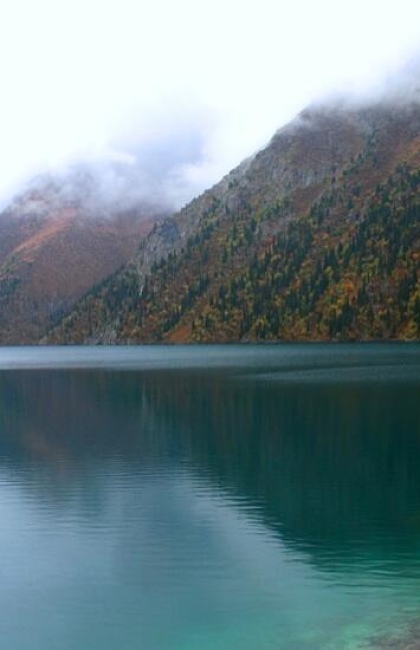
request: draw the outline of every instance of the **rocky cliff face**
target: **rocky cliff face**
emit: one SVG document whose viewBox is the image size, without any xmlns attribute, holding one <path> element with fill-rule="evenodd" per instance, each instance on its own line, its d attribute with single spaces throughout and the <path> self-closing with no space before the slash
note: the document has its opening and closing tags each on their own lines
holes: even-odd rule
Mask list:
<svg viewBox="0 0 420 650">
<path fill-rule="evenodd" d="M 51 334 L 48 340 L 62 342 L 228 341 L 269 339 L 316 340 L 360 338 L 414 338 L 420 336 L 420 305 L 419 268 L 420 106 L 416 103 L 382 103 L 366 107 L 317 106 L 304 111 L 292 123 L 275 134 L 269 145 L 225 177 L 221 182 L 152 230 L 132 263 L 83 300 Z"/>
</svg>

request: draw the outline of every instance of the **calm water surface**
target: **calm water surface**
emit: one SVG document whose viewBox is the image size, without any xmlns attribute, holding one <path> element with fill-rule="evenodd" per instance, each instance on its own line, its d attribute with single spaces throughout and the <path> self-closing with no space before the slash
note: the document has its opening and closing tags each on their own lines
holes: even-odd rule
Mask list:
<svg viewBox="0 0 420 650">
<path fill-rule="evenodd" d="M 389 647 L 390 639 L 413 634 L 420 620 L 420 345 L 282 346 L 82 348 L 5 348 L 0 350 L 0 647 L 12 650 L 278 650 L 351 650 Z"/>
</svg>

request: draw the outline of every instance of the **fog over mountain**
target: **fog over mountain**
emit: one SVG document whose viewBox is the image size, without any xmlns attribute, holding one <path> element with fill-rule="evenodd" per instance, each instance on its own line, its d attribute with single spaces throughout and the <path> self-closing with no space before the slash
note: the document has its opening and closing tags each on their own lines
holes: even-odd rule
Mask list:
<svg viewBox="0 0 420 650">
<path fill-rule="evenodd" d="M 31 172 L 14 183 L 10 191 L 6 191 L 0 198 L 0 207 L 6 207 L 12 196 L 50 181 L 61 187 L 59 192 L 64 200 L 81 199 L 94 212 L 98 210 L 102 213 L 120 211 L 136 208 L 157 208 L 158 212 L 171 211 L 183 204 L 193 195 L 201 192 L 209 171 L 210 164 L 207 159 L 205 138 L 209 131 L 210 118 L 206 118 L 203 113 L 193 115 L 187 112 L 181 117 L 170 116 L 169 124 L 161 124 L 159 130 L 141 134 L 133 127 L 126 132 L 121 131 L 118 137 L 99 150 L 72 155 L 54 164 L 35 166 Z"/>
<path fill-rule="evenodd" d="M 374 30 L 354 30 L 361 42 L 346 73 L 338 54 L 345 54 L 333 31 L 326 49 L 314 50 L 314 61 L 301 56 L 289 39 L 290 53 L 279 50 L 278 35 L 264 17 L 264 37 L 246 22 L 252 40 L 247 43 L 229 11 L 227 24 L 206 22 L 206 31 L 213 25 L 212 37 L 198 38 L 198 15 L 194 31 L 165 32 L 165 55 L 161 41 L 151 43 L 144 62 L 139 56 L 137 32 L 131 53 L 124 39 L 117 43 L 130 58 L 121 58 L 116 41 L 112 56 L 99 44 L 97 77 L 84 76 L 92 60 L 86 44 L 74 54 L 79 66 L 68 63 L 68 77 L 58 65 L 54 94 L 40 70 L 36 99 L 25 104 L 28 121 L 0 121 L 6 145 L 0 151 L 4 208 L 0 214 L 0 293 L 2 313 L 0 337 L 3 343 L 56 342 L 108 342 L 193 341 L 311 338 L 414 338 L 420 333 L 420 297 L 417 293 L 417 199 L 420 109 L 419 57 L 393 23 L 402 52 L 391 51 L 377 40 L 373 58 L 369 56 Z M 396 224 L 376 222 L 378 204 L 386 215 L 390 195 Z M 326 27 L 317 21 L 305 26 L 308 48 L 316 26 Z M 379 234 L 389 248 L 387 256 L 374 248 Z M 407 205 L 406 220 L 397 220 L 399 205 Z M 363 74 L 357 64 L 361 49 L 365 55 Z M 261 20 L 260 14 L 244 12 L 247 19 Z M 365 260 L 382 260 L 372 270 Z M 320 67 L 320 52 L 328 56 Z M 233 28 L 229 41 L 226 26 Z M 286 126 L 281 124 L 293 109 Z"/>
<path fill-rule="evenodd" d="M 309 104 L 321 98 L 342 93 L 363 97 L 383 93 L 387 77 L 394 77 L 402 63 L 415 52 L 420 34 L 420 6 L 412 0 L 384 2 L 357 0 L 347 7 L 325 0 L 290 3 L 268 0 L 246 5 L 235 0 L 230 3 L 157 0 L 149 5 L 132 0 L 88 1 L 16 0 L 0 9 L 0 17 L 4 28 L 0 45 L 0 65 L 3 101 L 0 116 L 0 199 L 4 203 L 36 174 L 64 172 L 68 165 L 88 164 L 94 169 L 104 200 L 145 201 L 178 208 L 215 182 L 246 157 L 265 145 L 274 131 Z"/>
</svg>

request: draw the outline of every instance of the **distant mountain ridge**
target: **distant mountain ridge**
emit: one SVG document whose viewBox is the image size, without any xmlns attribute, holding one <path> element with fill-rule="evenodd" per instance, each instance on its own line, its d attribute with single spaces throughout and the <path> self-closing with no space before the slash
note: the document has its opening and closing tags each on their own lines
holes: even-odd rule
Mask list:
<svg viewBox="0 0 420 650">
<path fill-rule="evenodd" d="M 76 175 L 44 176 L 34 179 L 22 193 L 16 196 L 0 215 L 0 344 L 34 343 L 65 314 L 87 291 L 126 263 L 136 253 L 139 243 L 150 230 L 157 217 L 157 206 L 141 205 L 134 208 L 117 211 L 113 205 L 97 203 L 94 193 L 94 180 L 85 173 Z"/>
<path fill-rule="evenodd" d="M 218 341 L 293 340 L 411 339 L 420 337 L 420 104 L 379 102 L 370 106 L 316 106 L 302 112 L 292 123 L 277 132 L 267 146 L 178 213 L 154 227 L 131 263 L 83 298 L 74 309 L 50 334 L 46 341 L 69 343 L 209 342 Z"/>
</svg>

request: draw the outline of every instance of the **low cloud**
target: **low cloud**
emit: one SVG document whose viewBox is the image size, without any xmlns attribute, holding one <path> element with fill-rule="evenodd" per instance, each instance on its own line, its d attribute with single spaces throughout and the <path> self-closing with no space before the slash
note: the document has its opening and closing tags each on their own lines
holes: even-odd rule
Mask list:
<svg viewBox="0 0 420 650">
<path fill-rule="evenodd" d="M 214 115 L 202 108 L 196 107 L 184 112 L 173 110 L 169 113 L 162 111 L 160 116 L 143 117 L 140 123 L 125 124 L 121 132 L 113 136 L 108 144 L 86 150 L 64 158 L 54 164 L 31 168 L 30 172 L 13 188 L 14 192 L 4 195 L 6 205 L 10 195 L 47 186 L 54 187 L 54 196 L 68 202 L 82 202 L 86 214 L 104 214 L 139 209 L 148 214 L 174 211 L 203 191 L 217 179 L 217 174 L 222 172 L 213 161 L 211 143 L 218 125 Z"/>
<path fill-rule="evenodd" d="M 0 44 L 0 74 L 2 93 L 0 120 L 0 200 L 4 203 L 35 175 L 48 173 L 69 179 L 65 191 L 79 186 L 83 175 L 97 184 L 95 201 L 103 206 L 129 208 L 139 202 L 162 205 L 167 209 L 178 209 L 271 139 L 274 132 L 312 102 L 343 92 L 360 102 L 394 93 L 395 102 L 418 95 L 416 63 L 403 72 L 398 68 L 410 49 L 418 46 L 420 35 L 420 5 L 412 0 L 392 0 L 388 2 L 356 0 L 349 7 L 340 7 L 332 0 L 304 0 L 297 4 L 266 0 L 248 4 L 218 0 L 211 2 L 157 0 L 149 4 L 131 0 L 88 1 L 14 0 L 1 15 L 4 31 Z M 390 84 L 398 72 L 400 86 Z"/>
</svg>

